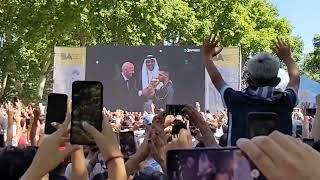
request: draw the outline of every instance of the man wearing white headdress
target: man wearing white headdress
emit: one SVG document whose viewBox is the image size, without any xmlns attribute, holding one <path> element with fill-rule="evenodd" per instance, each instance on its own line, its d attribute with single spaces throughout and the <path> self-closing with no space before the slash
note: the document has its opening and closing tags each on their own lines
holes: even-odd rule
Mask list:
<svg viewBox="0 0 320 180">
<path fill-rule="evenodd" d="M 143 110 L 149 112 L 147 113 L 151 113 L 150 109 L 151 109 L 152 100 L 151 96 L 153 96 L 154 88 L 158 87 L 156 86 L 160 87 L 161 85 L 158 86 L 158 83 L 154 81 L 157 81 L 159 73 L 159 66 L 156 58 L 152 55 L 147 55 L 147 56 L 144 60 L 142 67 L 141 74 L 141 93 L 144 92 L 149 95 L 145 95 L 148 97 L 144 103 L 143 108 Z"/>
<path fill-rule="evenodd" d="M 142 89 L 145 89 L 150 84 L 153 79 L 157 79 L 158 78 L 159 70 L 159 66 L 156 58 L 152 55 L 147 55 L 147 56 L 143 63 L 141 74 L 142 85 Z"/>
</svg>

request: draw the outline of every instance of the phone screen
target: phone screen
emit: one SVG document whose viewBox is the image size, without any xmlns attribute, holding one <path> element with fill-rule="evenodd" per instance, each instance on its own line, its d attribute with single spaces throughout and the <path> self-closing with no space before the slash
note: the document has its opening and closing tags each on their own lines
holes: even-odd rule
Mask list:
<svg viewBox="0 0 320 180">
<path fill-rule="evenodd" d="M 5 145 L 4 134 L 2 133 L 0 133 L 0 147 L 5 147 Z"/>
<path fill-rule="evenodd" d="M 45 134 L 51 134 L 56 131 L 56 128 L 51 125 L 52 122 L 57 122 L 61 124 L 62 124 L 65 119 L 67 110 L 67 95 L 63 94 L 50 93 L 48 96 L 47 111 L 46 115 L 45 128 Z"/>
<path fill-rule="evenodd" d="M 277 114 L 273 113 L 249 113 L 248 120 L 248 128 L 249 128 L 247 132 L 249 133 L 248 138 L 252 138 L 256 136 L 267 136 L 274 131 L 279 129 L 278 124 L 279 120 L 279 116 Z"/>
<path fill-rule="evenodd" d="M 303 139 L 303 141 L 304 143 L 310 145 L 308 146 L 313 146 L 314 142 L 314 139 Z"/>
<path fill-rule="evenodd" d="M 174 150 L 168 151 L 167 156 L 167 163 L 168 179 L 171 180 L 182 179 L 186 180 L 203 179 L 234 179 L 234 176 L 241 180 L 260 180 L 265 179 L 263 175 L 249 159 L 237 148 L 221 148 L 217 149 L 199 148 L 200 149 L 182 150 Z"/>
<path fill-rule="evenodd" d="M 308 108 L 310 109 L 306 109 L 306 115 L 309 116 L 315 116 L 316 112 L 316 108 Z"/>
<path fill-rule="evenodd" d="M 119 136 L 121 151 L 125 158 L 128 158 L 136 153 L 136 149 L 137 150 L 135 141 L 134 132 L 132 131 L 129 131 L 125 132 L 120 132 Z"/>
<path fill-rule="evenodd" d="M 296 125 L 296 130 L 295 135 L 296 133 L 296 138 L 301 138 L 302 136 L 303 129 L 302 125 Z"/>
<path fill-rule="evenodd" d="M 177 115 L 183 115 L 183 111 L 182 110 L 184 109 L 185 105 L 166 105 L 166 112 L 168 115 L 172 115 L 176 116 Z"/>
<path fill-rule="evenodd" d="M 100 82 L 86 81 L 75 81 L 72 85 L 72 110 L 71 133 L 71 144 L 90 145 L 94 145 L 95 143 L 93 137 L 85 131 L 82 127 L 81 123 L 84 121 L 90 124 L 95 127 L 98 131 L 102 131 L 102 109 L 103 103 L 102 105 L 103 95 L 103 86 Z"/>
</svg>

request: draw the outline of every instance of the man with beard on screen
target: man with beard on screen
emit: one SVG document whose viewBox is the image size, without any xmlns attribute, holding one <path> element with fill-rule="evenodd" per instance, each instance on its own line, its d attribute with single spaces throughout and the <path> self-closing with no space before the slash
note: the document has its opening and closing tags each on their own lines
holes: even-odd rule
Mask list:
<svg viewBox="0 0 320 180">
<path fill-rule="evenodd" d="M 173 83 L 170 79 L 170 75 L 168 70 L 165 68 L 160 68 L 158 78 L 159 82 L 163 84 L 160 89 L 155 89 L 155 91 L 154 98 L 153 98 L 156 109 L 165 109 L 166 105 L 168 104 L 172 104 L 174 96 L 174 92 Z"/>
<path fill-rule="evenodd" d="M 143 63 L 141 73 L 141 88 L 142 90 L 148 87 L 152 80 L 157 78 L 159 74 L 159 66 L 156 58 L 152 55 L 147 55 L 147 56 Z"/>
</svg>

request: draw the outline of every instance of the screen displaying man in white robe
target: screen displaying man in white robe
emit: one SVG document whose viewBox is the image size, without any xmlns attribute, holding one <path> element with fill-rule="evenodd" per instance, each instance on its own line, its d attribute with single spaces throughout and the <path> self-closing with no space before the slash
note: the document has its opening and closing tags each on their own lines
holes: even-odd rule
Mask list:
<svg viewBox="0 0 320 180">
<path fill-rule="evenodd" d="M 142 88 L 141 88 L 142 90 L 146 88 L 150 84 L 153 79 L 157 79 L 159 74 L 159 66 L 156 58 L 152 55 L 147 55 L 147 56 L 143 63 L 141 72 Z"/>
</svg>

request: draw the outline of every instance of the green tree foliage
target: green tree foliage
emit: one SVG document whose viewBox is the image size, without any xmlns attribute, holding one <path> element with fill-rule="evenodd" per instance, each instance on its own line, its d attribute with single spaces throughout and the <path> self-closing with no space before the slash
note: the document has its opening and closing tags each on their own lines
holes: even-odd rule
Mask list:
<svg viewBox="0 0 320 180">
<path fill-rule="evenodd" d="M 317 81 L 320 82 L 320 34 L 318 34 L 314 36 L 313 40 L 314 48 L 313 52 L 309 53 L 306 57 L 303 63 L 303 72 L 312 79 Z"/>
<path fill-rule="evenodd" d="M 52 85 L 53 53 L 54 46 L 81 46 L 102 44 L 117 45 L 161 45 L 165 41 L 177 45 L 201 45 L 204 37 L 212 32 L 219 33 L 223 46 L 241 46 L 243 61 L 250 55 L 260 51 L 269 51 L 273 39 L 278 36 L 289 39 L 294 46 L 294 54 L 296 59 L 300 61 L 303 47 L 300 38 L 292 36 L 292 27 L 287 20 L 279 17 L 278 10 L 266 0 L 140 0 L 33 0 L 0 0 L 0 34 L 6 33 L 7 38 L 5 47 L 0 48 L 0 99 L 7 99 L 15 95 L 19 95 L 25 100 L 30 101 L 41 100 L 44 93 L 49 92 Z"/>
</svg>

